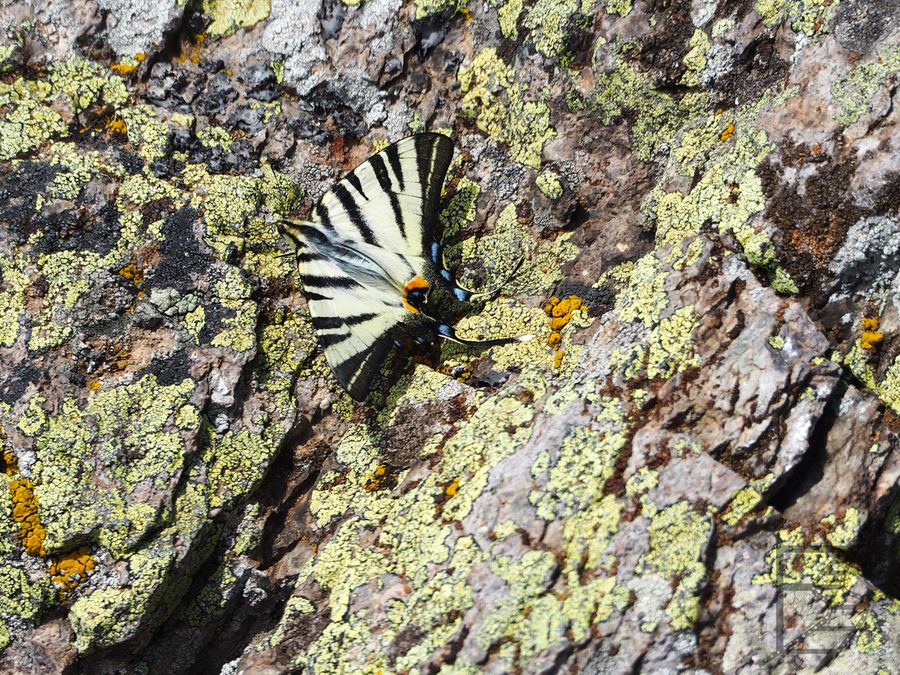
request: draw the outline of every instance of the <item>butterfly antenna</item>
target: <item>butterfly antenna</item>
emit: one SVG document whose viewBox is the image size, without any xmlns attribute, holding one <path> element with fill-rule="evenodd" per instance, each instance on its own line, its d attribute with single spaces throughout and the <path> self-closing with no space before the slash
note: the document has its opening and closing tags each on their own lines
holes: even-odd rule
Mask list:
<svg viewBox="0 0 900 675">
<path fill-rule="evenodd" d="M 440 324 L 438 327 L 438 334 L 442 337 L 462 345 L 479 348 L 508 344 L 513 343 L 527 342 L 533 339 L 534 335 L 528 335 L 504 338 L 500 338 L 485 340 L 470 340 L 458 337 L 452 327 L 446 324 Z"/>
<path fill-rule="evenodd" d="M 522 255 L 512 270 L 502 282 L 493 289 L 486 291 L 476 291 L 462 287 L 457 281 L 456 285 L 463 290 L 469 293 L 469 299 L 472 300 L 479 296 L 485 296 L 486 301 L 492 300 L 498 297 L 503 287 L 516 276 L 526 257 Z"/>
</svg>

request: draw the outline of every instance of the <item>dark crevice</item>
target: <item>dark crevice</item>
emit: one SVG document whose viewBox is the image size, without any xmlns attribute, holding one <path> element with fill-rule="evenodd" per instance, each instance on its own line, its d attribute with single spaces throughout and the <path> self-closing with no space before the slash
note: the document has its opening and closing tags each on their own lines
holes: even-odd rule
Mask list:
<svg viewBox="0 0 900 675">
<path fill-rule="evenodd" d="M 900 516 L 900 486 L 895 484 L 893 490 L 883 501 L 883 507 L 876 512 L 872 512 L 860 532 L 855 546 L 848 554 L 848 559 L 862 568 L 863 576 L 886 594 L 894 598 L 900 598 L 900 538 L 890 525 Z"/>
<path fill-rule="evenodd" d="M 837 419 L 841 401 L 848 390 L 848 382 L 839 378 L 810 436 L 807 450 L 800 462 L 790 471 L 782 477 L 782 485 L 771 493 L 769 504 L 782 513 L 810 491 L 823 477 L 828 457 L 827 448 L 828 436 Z"/>
</svg>

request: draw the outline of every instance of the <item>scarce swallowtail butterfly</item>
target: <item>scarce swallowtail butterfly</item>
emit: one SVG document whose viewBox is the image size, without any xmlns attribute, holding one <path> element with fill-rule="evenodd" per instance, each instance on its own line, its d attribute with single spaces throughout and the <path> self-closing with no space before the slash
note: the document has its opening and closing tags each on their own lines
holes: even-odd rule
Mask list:
<svg viewBox="0 0 900 675">
<path fill-rule="evenodd" d="M 407 337 L 422 343 L 431 342 L 440 337 L 473 346 L 483 347 L 529 340 L 531 336 L 472 341 L 457 337 L 453 328 L 433 315 L 440 307 L 467 302 L 473 293 L 456 285 L 451 274 L 441 266 L 441 248 L 435 238 L 443 182 L 453 154 L 453 143 L 447 136 L 424 132 L 393 143 L 361 164 L 322 196 L 308 221 L 282 221 L 282 234 L 295 252 L 299 276 L 319 342 L 339 382 L 354 399 L 363 401 L 390 348 Z"/>
</svg>

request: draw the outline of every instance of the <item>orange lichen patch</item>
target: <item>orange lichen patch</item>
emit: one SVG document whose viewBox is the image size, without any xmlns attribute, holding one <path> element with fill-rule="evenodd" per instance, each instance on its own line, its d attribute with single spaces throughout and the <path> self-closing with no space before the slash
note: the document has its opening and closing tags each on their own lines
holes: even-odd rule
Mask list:
<svg viewBox="0 0 900 675">
<path fill-rule="evenodd" d="M 18 470 L 17 463 L 17 458 L 14 452 L 10 450 L 4 450 L 2 454 L 3 468 L 3 472 L 8 476 L 12 476 L 16 474 Z"/>
<path fill-rule="evenodd" d="M 550 324 L 551 332 L 546 342 L 553 350 L 558 350 L 562 342 L 561 330 L 568 324 L 572 317 L 573 312 L 580 309 L 584 306 L 580 297 L 572 295 L 562 299 L 553 296 L 543 308 L 546 315 L 551 318 Z M 554 359 L 555 366 L 558 370 L 562 360 L 563 352 L 557 352 Z"/>
<path fill-rule="evenodd" d="M 569 316 L 564 316 L 562 317 L 552 318 L 550 322 L 550 326 L 552 331 L 559 331 L 567 324 L 569 320 Z"/>
<path fill-rule="evenodd" d="M 461 12 L 466 22 L 471 21 L 472 17 L 472 11 L 467 8 L 462 8 Z"/>
<path fill-rule="evenodd" d="M 864 317 L 861 322 L 863 331 L 860 340 L 860 348 L 867 350 L 872 349 L 884 340 L 884 334 L 878 331 L 880 324 L 878 318 L 870 317 Z"/>
<path fill-rule="evenodd" d="M 720 133 L 720 139 L 724 142 L 731 138 L 734 134 L 734 128 L 735 130 L 734 124 L 730 124 Z"/>
<path fill-rule="evenodd" d="M 396 486 L 397 482 L 397 470 L 391 467 L 384 465 L 379 465 L 374 471 L 372 477 L 365 483 L 364 488 L 367 492 L 371 492 L 382 489 L 390 489 Z"/>
<path fill-rule="evenodd" d="M 128 280 L 133 282 L 135 286 L 139 286 L 142 283 L 144 275 L 143 270 L 137 266 L 136 261 L 133 259 L 117 272 L 119 275 Z"/>
<path fill-rule="evenodd" d="M 106 129 L 113 133 L 120 134 L 125 134 L 127 131 L 127 125 L 123 119 L 117 117 L 112 119 L 106 123 Z"/>
<path fill-rule="evenodd" d="M 122 63 L 111 64 L 110 69 L 123 76 L 131 74 L 138 70 L 138 66 L 132 64 Z"/>
<path fill-rule="evenodd" d="M 86 382 L 87 387 L 92 391 L 96 391 L 101 388 L 101 384 L 99 380 L 92 378 L 88 378 Z"/>
<path fill-rule="evenodd" d="M 460 482 L 459 477 L 453 479 L 445 485 L 444 489 L 444 493 L 449 497 L 453 497 L 458 493 Z"/>
<path fill-rule="evenodd" d="M 134 58 L 139 62 L 143 62 L 146 58 L 146 54 L 142 52 L 139 52 L 135 54 Z"/>
<path fill-rule="evenodd" d="M 201 33 L 195 37 L 195 51 L 190 57 L 191 63 L 199 63 L 200 59 L 200 51 L 205 41 L 205 34 Z"/>
<path fill-rule="evenodd" d="M 42 556 L 46 553 L 43 544 L 46 534 L 46 530 L 41 523 L 38 514 L 38 505 L 33 490 L 33 485 L 31 481 L 24 478 L 12 480 L 9 484 L 10 494 L 14 505 L 13 510 L 13 519 L 18 525 L 25 552 L 34 556 Z"/>
<path fill-rule="evenodd" d="M 558 371 L 561 366 L 562 360 L 565 354 L 565 351 L 557 351 L 554 356 L 554 366 Z"/>
<path fill-rule="evenodd" d="M 189 48 L 186 52 L 183 48 L 177 59 L 178 61 L 184 63 L 187 59 L 194 63 L 199 63 L 200 59 L 200 51 L 204 43 L 206 38 L 205 34 L 201 33 L 194 36 Z"/>
<path fill-rule="evenodd" d="M 128 366 L 130 359 L 130 352 L 127 346 L 120 342 L 116 342 L 106 350 L 109 356 L 109 360 L 113 368 L 117 370 L 123 370 Z"/>
<path fill-rule="evenodd" d="M 811 147 L 811 151 L 815 154 L 821 154 L 823 150 L 822 146 L 820 144 L 816 143 Z"/>
<path fill-rule="evenodd" d="M 61 589 L 60 593 L 63 598 L 67 592 L 72 590 L 85 581 L 88 575 L 95 568 L 95 561 L 86 546 L 75 551 L 62 555 L 50 566 L 49 570 L 51 581 Z"/>
<path fill-rule="evenodd" d="M 553 331 L 548 338 L 548 345 L 555 350 L 558 349 L 562 341 L 562 337 L 560 333 Z"/>
</svg>

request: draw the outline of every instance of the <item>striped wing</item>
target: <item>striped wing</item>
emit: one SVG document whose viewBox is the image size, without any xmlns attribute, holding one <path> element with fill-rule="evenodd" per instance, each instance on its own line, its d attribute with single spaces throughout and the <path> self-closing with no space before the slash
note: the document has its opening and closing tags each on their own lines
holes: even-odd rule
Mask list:
<svg viewBox="0 0 900 675">
<path fill-rule="evenodd" d="M 372 245 L 394 252 L 412 256 L 426 255 L 430 250 L 438 217 L 438 207 L 442 185 L 452 157 L 453 143 L 448 137 L 434 133 L 423 133 L 403 139 L 379 152 L 348 174 L 323 196 L 313 213 L 313 222 L 319 223 L 326 232 L 332 232 L 342 239 Z"/>
<path fill-rule="evenodd" d="M 402 140 L 378 153 L 350 173 L 323 196 L 309 223 L 284 223 L 283 232 L 296 249 L 299 273 L 317 335 L 330 365 L 342 386 L 357 400 L 365 399 L 370 385 L 402 328 L 424 320 L 403 306 L 403 286 L 416 275 L 431 277 L 432 263 L 425 253 L 433 241 L 442 184 L 452 155 L 452 141 L 438 134 L 422 134 Z"/>
</svg>

